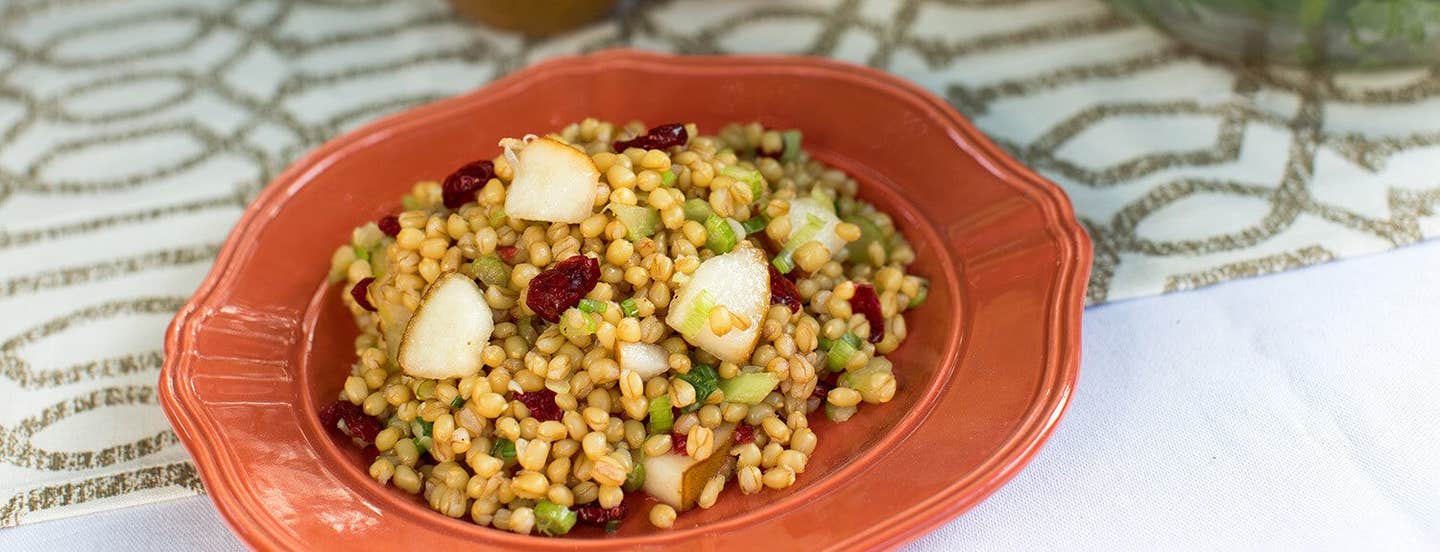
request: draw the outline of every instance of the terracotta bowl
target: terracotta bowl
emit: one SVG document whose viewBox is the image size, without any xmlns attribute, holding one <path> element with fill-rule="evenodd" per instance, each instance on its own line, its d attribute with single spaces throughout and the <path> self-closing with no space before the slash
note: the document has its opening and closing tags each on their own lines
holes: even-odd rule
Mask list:
<svg viewBox="0 0 1440 552">
<path fill-rule="evenodd" d="M 166 413 L 193 457 L 211 497 L 237 534 L 256 548 L 302 550 L 511 548 L 516 549 L 656 549 L 681 546 L 742 550 L 752 546 L 838 550 L 895 547 L 954 517 L 989 495 L 1025 465 L 1056 425 L 1071 394 L 1078 370 L 1080 319 L 1092 248 L 1061 191 L 1009 157 L 935 96 L 892 76 L 867 68 L 818 59 L 790 57 L 674 57 L 627 50 L 551 60 L 501 79 L 475 92 L 396 115 L 331 141 L 288 169 L 251 205 L 232 233 L 209 276 L 169 329 L 160 387 Z M 912 271 L 933 279 L 928 302 L 909 316 L 910 337 L 892 357 L 901 386 L 895 400 L 836 425 L 814 416 L 821 446 L 793 488 L 744 496 L 732 487 L 712 509 L 687 512 L 666 532 L 646 522 L 647 504 L 631 503 L 632 516 L 615 535 L 587 528 L 563 539 L 515 535 L 440 516 L 414 497 L 371 481 L 357 451 L 319 426 L 316 407 L 334 399 L 352 361 L 353 324 L 325 277 L 330 253 L 356 225 L 396 210 L 398 197 L 418 179 L 438 179 L 463 162 L 494 155 L 498 138 L 557 128 L 587 116 L 652 122 L 693 121 L 712 133 L 724 122 L 758 120 L 770 126 L 803 128 L 807 150 L 859 179 L 863 196 L 891 213 L 919 253 Z"/>
</svg>

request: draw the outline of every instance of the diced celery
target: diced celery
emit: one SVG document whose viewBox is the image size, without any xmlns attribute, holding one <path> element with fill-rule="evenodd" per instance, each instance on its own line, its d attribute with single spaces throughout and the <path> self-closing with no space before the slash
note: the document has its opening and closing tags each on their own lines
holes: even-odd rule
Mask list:
<svg viewBox="0 0 1440 552">
<path fill-rule="evenodd" d="M 782 131 L 781 136 L 784 147 L 780 159 L 783 163 L 796 159 L 801 152 L 801 146 L 803 135 L 801 131 L 797 129 Z"/>
<path fill-rule="evenodd" d="M 878 397 L 881 385 L 887 379 L 882 376 L 886 374 L 892 374 L 892 365 L 885 359 L 873 359 L 870 363 L 861 368 L 847 372 L 841 375 L 838 381 L 839 385 L 857 390 L 861 393 L 862 399 L 866 402 L 874 403 L 879 402 Z"/>
<path fill-rule="evenodd" d="M 605 305 L 603 302 L 587 298 L 582 298 L 577 305 L 580 311 L 587 313 L 594 313 L 603 312 L 605 309 Z"/>
<path fill-rule="evenodd" d="M 533 511 L 535 522 L 535 528 L 542 534 L 549 536 L 559 536 L 567 534 L 577 522 L 578 516 L 576 512 L 562 505 L 546 500 L 542 500 L 534 505 Z"/>
<path fill-rule="evenodd" d="M 706 247 L 718 254 L 729 253 L 735 246 L 738 239 L 734 230 L 725 219 L 712 214 L 705 222 L 707 237 Z"/>
<path fill-rule="evenodd" d="M 628 475 L 623 485 L 623 489 L 627 492 L 632 492 L 640 490 L 643 486 L 646 475 L 644 468 L 643 456 L 643 452 L 639 452 L 632 462 L 632 469 Z"/>
<path fill-rule="evenodd" d="M 826 358 L 828 368 L 832 371 L 839 371 L 844 370 L 854 355 L 859 351 L 862 346 L 861 340 L 852 333 L 846 332 L 841 338 L 833 341 Z"/>
<path fill-rule="evenodd" d="M 747 372 L 738 374 L 734 377 L 720 381 L 719 387 L 722 391 L 727 402 L 751 405 L 758 404 L 780 383 L 777 377 L 767 372 Z"/>
<path fill-rule="evenodd" d="M 511 270 L 497 255 L 485 255 L 476 259 L 473 263 L 473 269 L 479 280 L 490 286 L 506 286 L 511 278 Z"/>
<path fill-rule="evenodd" d="M 688 220 L 704 223 L 713 213 L 711 207 L 705 200 L 698 198 L 692 198 L 685 201 L 682 206 L 685 218 Z"/>
<path fill-rule="evenodd" d="M 793 230 L 789 239 L 784 247 L 771 262 L 782 274 L 787 274 L 794 269 L 793 254 L 803 244 L 813 240 L 825 225 L 824 221 L 813 215 L 809 215 L 804 225 L 798 229 Z"/>
<path fill-rule="evenodd" d="M 721 170 L 721 174 L 732 178 L 738 181 L 746 183 L 752 191 L 752 198 L 758 200 L 764 191 L 765 180 L 758 170 L 752 169 L 748 169 L 738 166 L 728 166 Z"/>
<path fill-rule="evenodd" d="M 662 183 L 667 186 L 673 185 L 676 181 L 677 177 L 673 169 L 667 169 L 662 175 Z"/>
<path fill-rule="evenodd" d="M 515 442 L 502 438 L 496 440 L 491 450 L 490 455 L 503 461 L 514 459 L 516 456 Z"/>
<path fill-rule="evenodd" d="M 915 308 L 921 305 L 925 301 L 928 296 L 928 283 L 922 280 L 916 296 L 910 299 L 907 305 L 907 308 Z"/>
<path fill-rule="evenodd" d="M 741 222 L 742 226 L 746 235 L 754 234 L 764 229 L 767 225 L 769 221 L 761 215 L 755 215 L 750 218 Z"/>
<path fill-rule="evenodd" d="M 855 414 L 857 410 L 855 407 L 838 407 L 827 402 L 824 406 L 825 416 L 832 421 L 837 422 L 843 422 L 847 420 Z"/>
<path fill-rule="evenodd" d="M 612 203 L 607 207 L 627 227 L 627 239 L 636 240 L 654 235 L 660 225 L 659 212 L 652 208 Z"/>
<path fill-rule="evenodd" d="M 668 433 L 673 425 L 673 414 L 671 410 L 671 404 L 667 395 L 660 395 L 651 399 L 648 408 L 648 431 L 651 435 Z"/>
<path fill-rule="evenodd" d="M 693 366 L 689 372 L 679 375 L 679 378 L 691 384 L 695 391 L 695 402 L 682 408 L 682 412 L 694 412 L 700 408 L 705 400 L 718 388 L 719 382 L 718 374 L 710 365 L 698 364 Z"/>
<path fill-rule="evenodd" d="M 715 297 L 708 291 L 702 290 L 696 297 L 692 306 L 685 316 L 680 329 L 682 335 L 693 336 L 707 325 L 710 312 L 715 306 Z"/>
<path fill-rule="evenodd" d="M 638 306 L 634 298 L 627 298 L 619 304 L 625 317 L 634 317 L 638 316 Z"/>
<path fill-rule="evenodd" d="M 854 214 L 841 217 L 843 221 L 854 224 L 861 229 L 861 237 L 857 240 L 846 245 L 851 259 L 868 259 L 868 249 L 870 244 L 878 241 L 882 246 L 886 245 L 884 233 L 870 218 L 859 215 Z"/>
</svg>

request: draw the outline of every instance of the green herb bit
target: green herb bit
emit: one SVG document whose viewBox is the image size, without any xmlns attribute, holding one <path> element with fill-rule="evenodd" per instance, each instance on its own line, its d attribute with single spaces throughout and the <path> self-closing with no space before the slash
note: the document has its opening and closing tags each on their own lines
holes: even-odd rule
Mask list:
<svg viewBox="0 0 1440 552">
<path fill-rule="evenodd" d="M 583 298 L 579 301 L 578 306 L 579 310 L 585 313 L 597 313 L 605 311 L 605 306 L 604 302 L 587 298 Z"/>
<path fill-rule="evenodd" d="M 717 372 L 710 365 L 699 364 L 692 367 L 690 371 L 677 377 L 691 384 L 695 392 L 695 402 L 680 409 L 684 413 L 698 411 L 705 401 L 719 386 L 719 380 Z"/>
<path fill-rule="evenodd" d="M 624 300 L 619 304 L 625 317 L 638 317 L 638 305 L 633 297 Z"/>
<path fill-rule="evenodd" d="M 741 222 L 742 227 L 747 235 L 754 234 L 761 231 L 767 226 L 769 221 L 762 216 L 757 215 Z"/>
<path fill-rule="evenodd" d="M 515 442 L 502 438 L 496 440 L 490 453 L 493 457 L 503 460 L 510 460 L 516 458 L 516 453 Z"/>
</svg>

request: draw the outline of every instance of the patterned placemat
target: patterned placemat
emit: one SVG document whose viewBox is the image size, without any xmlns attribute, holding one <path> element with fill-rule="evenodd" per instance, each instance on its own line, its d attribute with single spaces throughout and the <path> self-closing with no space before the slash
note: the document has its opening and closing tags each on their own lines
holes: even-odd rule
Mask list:
<svg viewBox="0 0 1440 552">
<path fill-rule="evenodd" d="M 216 0 L 178 4 L 167 0 L 28 0 L 0 7 L 0 308 L 11 314 L 0 321 L 0 527 L 203 492 L 195 472 L 157 407 L 154 387 L 164 326 L 200 280 L 233 221 L 259 189 L 296 157 L 334 135 L 378 116 L 465 91 L 538 59 L 622 45 L 687 53 L 796 51 L 888 68 L 942 95 L 1012 152 L 1066 188 L 1097 245 L 1091 303 L 1191 288 L 1404 245 L 1440 232 L 1433 210 L 1440 191 L 1440 68 L 1361 75 L 1308 74 L 1278 69 L 1233 67 L 1202 59 L 1090 0 L 810 0 L 787 2 L 644 1 L 624 15 L 557 38 L 531 40 L 458 22 L 438 0 Z"/>
</svg>

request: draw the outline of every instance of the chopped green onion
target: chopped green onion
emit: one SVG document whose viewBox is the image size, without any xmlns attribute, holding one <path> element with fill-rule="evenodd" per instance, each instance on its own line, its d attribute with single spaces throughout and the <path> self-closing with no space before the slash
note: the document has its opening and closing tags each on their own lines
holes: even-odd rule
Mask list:
<svg viewBox="0 0 1440 552">
<path fill-rule="evenodd" d="M 464 397 L 458 396 L 453 400 L 450 405 L 452 409 L 458 409 L 464 406 L 465 402 Z"/>
<path fill-rule="evenodd" d="M 494 457 L 506 461 L 516 458 L 516 451 L 515 442 L 502 438 L 496 440 L 490 453 Z"/>
<path fill-rule="evenodd" d="M 801 145 L 803 134 L 800 130 L 796 129 L 782 131 L 781 136 L 783 143 L 783 150 L 779 161 L 786 162 L 791 161 L 797 158 L 801 151 Z"/>
<path fill-rule="evenodd" d="M 605 533 L 614 533 L 618 531 L 621 523 L 620 519 L 613 519 L 606 522 L 604 529 Z"/>
<path fill-rule="evenodd" d="M 370 258 L 370 252 L 368 249 L 357 246 L 351 246 L 354 252 L 357 259 L 364 260 L 368 262 Z"/>
<path fill-rule="evenodd" d="M 695 402 L 680 409 L 682 413 L 694 412 L 700 408 L 704 402 L 719 386 L 718 374 L 710 365 L 698 364 L 693 366 L 689 372 L 679 375 L 679 379 L 691 384 L 695 392 Z"/>
<path fill-rule="evenodd" d="M 671 410 L 671 404 L 667 395 L 660 395 L 651 399 L 648 408 L 648 430 L 651 435 L 668 433 L 673 425 L 673 414 Z"/>
<path fill-rule="evenodd" d="M 828 368 L 832 371 L 843 371 L 862 346 L 861 340 L 851 332 L 846 332 L 841 338 L 833 341 L 826 358 Z"/>
<path fill-rule="evenodd" d="M 418 418 L 411 422 L 411 434 L 418 437 L 429 436 L 432 434 L 433 422 L 428 422 Z"/>
<path fill-rule="evenodd" d="M 712 214 L 705 222 L 705 227 L 707 231 L 707 238 L 706 247 L 718 254 L 729 253 L 735 246 L 738 239 L 734 230 L 725 219 Z"/>
<path fill-rule="evenodd" d="M 887 374 L 892 374 L 892 366 L 889 362 L 882 359 L 874 359 L 864 367 L 844 373 L 840 377 L 837 383 L 841 386 L 852 388 L 860 392 L 864 401 L 873 403 L 878 402 L 880 387 L 886 380 L 882 375 Z"/>
<path fill-rule="evenodd" d="M 928 296 L 928 283 L 923 280 L 918 289 L 916 297 L 911 298 L 907 305 L 907 308 L 914 308 L 920 306 L 925 301 Z"/>
<path fill-rule="evenodd" d="M 831 340 L 822 336 L 817 336 L 817 349 L 823 351 L 828 351 L 832 348 L 834 343 L 839 340 Z"/>
<path fill-rule="evenodd" d="M 580 311 L 587 313 L 597 313 L 605 311 L 605 303 L 597 300 L 586 298 L 582 298 L 577 305 Z"/>
<path fill-rule="evenodd" d="M 638 305 L 633 297 L 624 300 L 619 304 L 625 317 L 634 317 L 638 316 Z"/>
<path fill-rule="evenodd" d="M 753 405 L 758 404 L 763 401 L 766 396 L 778 386 L 779 382 L 777 377 L 767 372 L 742 372 L 734 377 L 721 381 L 718 387 L 722 390 L 726 402 Z"/>
<path fill-rule="evenodd" d="M 613 212 L 616 216 L 627 228 L 627 239 L 637 240 L 654 235 L 660 226 L 658 211 L 652 208 L 612 203 L 606 208 Z"/>
<path fill-rule="evenodd" d="M 804 226 L 792 232 L 790 238 L 785 246 L 771 262 L 782 274 L 787 274 L 794 269 L 793 253 L 803 244 L 813 240 L 816 235 L 822 230 L 825 224 L 823 220 L 813 214 L 807 216 L 807 220 Z"/>
<path fill-rule="evenodd" d="M 754 234 L 761 231 L 767 226 L 769 221 L 761 215 L 756 215 L 740 223 L 746 235 Z"/>
<path fill-rule="evenodd" d="M 422 210 L 424 207 L 418 198 L 408 194 L 402 197 L 402 205 L 405 211 Z"/>
<path fill-rule="evenodd" d="M 549 536 L 559 536 L 567 534 L 577 522 L 578 516 L 576 512 L 566 507 L 548 500 L 542 500 L 534 505 L 533 512 L 535 519 L 535 528 L 542 534 Z"/>
<path fill-rule="evenodd" d="M 489 286 L 505 286 L 511 278 L 510 268 L 496 255 L 485 255 L 476 259 L 471 266 L 478 279 Z"/>
<path fill-rule="evenodd" d="M 692 198 L 687 200 L 682 204 L 684 215 L 686 219 L 698 222 L 704 222 L 714 214 L 709 204 L 705 200 L 698 198 Z"/>
<path fill-rule="evenodd" d="M 742 182 L 748 184 L 752 192 L 752 199 L 758 200 L 764 191 L 765 180 L 758 170 L 748 169 L 738 166 L 729 166 L 721 169 L 721 174 Z"/>
<path fill-rule="evenodd" d="M 561 334 L 568 338 L 577 338 L 594 334 L 598 328 L 598 314 L 585 312 L 580 308 L 572 308 L 566 310 L 559 325 Z"/>
<path fill-rule="evenodd" d="M 667 186 L 673 185 L 678 177 L 672 169 L 667 169 L 662 175 L 662 183 Z"/>
<path fill-rule="evenodd" d="M 632 462 L 632 469 L 627 476 L 622 488 L 627 492 L 634 492 L 640 490 L 643 486 L 646 475 L 644 468 L 643 458 L 637 457 Z"/>
<path fill-rule="evenodd" d="M 432 450 L 433 444 L 433 438 L 427 435 L 415 438 L 413 440 L 416 446 L 422 453 Z"/>
<path fill-rule="evenodd" d="M 707 325 L 710 312 L 715 306 L 715 297 L 707 290 L 701 290 L 690 309 L 686 314 L 680 326 L 681 335 L 693 336 Z"/>
</svg>

